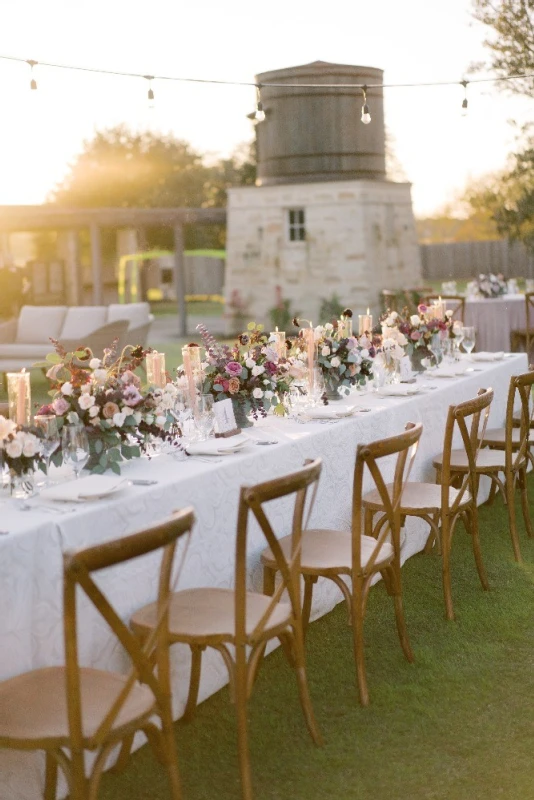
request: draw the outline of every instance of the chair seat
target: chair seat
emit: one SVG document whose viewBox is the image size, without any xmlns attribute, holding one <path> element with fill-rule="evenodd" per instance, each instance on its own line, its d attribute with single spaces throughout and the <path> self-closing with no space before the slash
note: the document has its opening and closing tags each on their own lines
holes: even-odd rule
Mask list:
<svg viewBox="0 0 534 800">
<path fill-rule="evenodd" d="M 404 487 L 400 507 L 401 514 L 413 512 L 420 513 L 434 513 L 441 510 L 442 506 L 441 497 L 442 488 L 440 484 L 409 482 Z M 379 493 L 376 489 L 364 495 L 362 499 L 362 506 L 376 512 L 384 509 Z M 449 506 L 453 505 L 459 494 L 459 490 L 450 486 L 449 491 Z M 471 500 L 469 493 L 465 490 L 459 507 L 465 507 Z M 394 486 L 388 483 L 387 487 L 390 492 Z"/>
<path fill-rule="evenodd" d="M 500 448 L 504 448 L 506 440 L 506 428 L 498 428 L 496 429 L 491 429 L 486 431 L 483 441 L 483 445 Z M 520 441 L 520 428 L 517 427 L 512 429 L 512 446 L 519 447 Z M 529 433 L 529 442 L 534 445 L 534 437 L 532 433 Z"/>
<path fill-rule="evenodd" d="M 37 741 L 50 747 L 67 746 L 69 741 L 66 692 L 66 670 L 62 667 L 53 667 L 31 671 L 0 683 L 0 745 L 24 748 L 25 744 L 33 749 Z M 86 740 L 93 736 L 128 678 L 120 674 L 81 667 L 80 674 L 83 716 L 83 732 Z M 148 719 L 152 714 L 154 707 L 154 696 L 149 688 L 135 683 L 113 726 L 113 731 L 118 732 L 123 728 L 140 719 Z"/>
<path fill-rule="evenodd" d="M 481 473 L 491 471 L 496 472 L 505 470 L 505 454 L 503 450 L 499 450 L 481 449 L 478 455 L 476 467 L 476 471 Z M 464 472 L 468 471 L 468 461 L 466 452 L 461 449 L 452 449 L 450 463 L 452 472 Z M 442 454 L 433 460 L 434 467 L 441 468 L 442 464 Z"/>
<path fill-rule="evenodd" d="M 169 628 L 171 641 L 197 642 L 201 638 L 212 643 L 233 641 L 235 637 L 235 593 L 233 589 L 215 588 L 196 588 L 173 593 L 169 609 Z M 259 593 L 247 592 L 246 607 L 246 634 L 250 638 L 270 604 L 271 598 Z M 154 627 L 157 611 L 157 603 L 152 603 L 135 612 L 131 620 L 132 630 L 145 635 Z M 274 606 L 268 621 L 264 626 L 265 632 L 289 625 L 292 615 L 291 606 L 287 603 L 279 603 Z"/>
<path fill-rule="evenodd" d="M 350 572 L 352 565 L 352 537 L 350 532 L 345 531 L 322 529 L 310 529 L 302 532 L 301 572 L 319 573 L 330 571 L 339 571 Z M 376 539 L 368 536 L 361 536 L 361 566 L 365 570 L 373 551 L 377 544 Z M 393 556 L 393 546 L 387 542 L 381 546 L 375 565 L 383 564 L 391 560 Z M 265 565 L 276 568 L 276 561 L 270 548 L 266 548 L 262 553 L 261 559 Z M 284 537 L 279 541 L 286 558 L 290 558 L 291 550 L 291 537 Z"/>
</svg>

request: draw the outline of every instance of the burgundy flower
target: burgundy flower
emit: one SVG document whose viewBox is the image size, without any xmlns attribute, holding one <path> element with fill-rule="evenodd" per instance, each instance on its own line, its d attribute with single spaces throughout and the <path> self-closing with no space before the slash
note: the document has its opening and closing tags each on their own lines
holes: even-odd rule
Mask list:
<svg viewBox="0 0 534 800">
<path fill-rule="evenodd" d="M 410 337 L 413 341 L 419 341 L 421 337 L 421 333 L 419 332 L 414 330 L 411 334 Z"/>
</svg>

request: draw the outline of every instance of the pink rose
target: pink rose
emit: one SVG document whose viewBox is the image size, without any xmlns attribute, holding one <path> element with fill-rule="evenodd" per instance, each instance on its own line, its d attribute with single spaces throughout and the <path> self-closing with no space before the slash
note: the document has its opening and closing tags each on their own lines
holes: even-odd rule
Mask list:
<svg viewBox="0 0 534 800">
<path fill-rule="evenodd" d="M 229 361 L 226 366 L 226 373 L 232 377 L 237 377 L 241 375 L 242 371 L 242 365 L 235 361 Z"/>
<path fill-rule="evenodd" d="M 418 331 L 413 331 L 410 336 L 410 338 L 414 341 L 418 341 L 421 337 L 421 333 Z"/>
<path fill-rule="evenodd" d="M 69 410 L 70 406 L 68 402 L 62 397 L 58 397 L 52 402 L 52 407 L 57 416 L 61 416 L 65 414 Z"/>
<path fill-rule="evenodd" d="M 139 377 L 130 370 L 126 370 L 121 377 L 121 381 L 128 386 L 132 385 L 137 388 L 141 387 L 141 382 Z"/>
<path fill-rule="evenodd" d="M 423 314 L 427 312 L 428 310 L 428 308 L 426 304 L 422 304 L 418 305 L 418 312 Z"/>
<path fill-rule="evenodd" d="M 126 387 L 123 393 L 123 398 L 124 404 L 130 407 L 134 407 L 142 400 L 142 396 L 136 387 L 132 383 Z"/>
<path fill-rule="evenodd" d="M 223 387 L 223 391 L 226 392 L 228 392 L 229 388 L 229 380 L 224 379 L 221 381 L 218 382 L 221 383 Z"/>
</svg>

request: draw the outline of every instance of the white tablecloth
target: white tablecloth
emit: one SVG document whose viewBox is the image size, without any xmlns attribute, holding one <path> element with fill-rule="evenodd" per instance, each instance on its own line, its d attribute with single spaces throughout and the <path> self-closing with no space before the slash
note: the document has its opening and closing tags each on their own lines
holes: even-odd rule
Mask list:
<svg viewBox="0 0 534 800">
<path fill-rule="evenodd" d="M 510 334 L 512 330 L 525 328 L 526 322 L 525 302 L 524 295 L 504 295 L 506 296 L 490 299 L 467 299 L 465 309 L 465 325 L 476 327 L 476 349 L 480 351 L 508 351 L 510 347 Z"/>
<path fill-rule="evenodd" d="M 503 425 L 509 377 L 527 369 L 526 355 L 517 354 L 500 362 L 473 364 L 471 373 L 453 379 L 421 378 L 422 392 L 410 398 L 379 398 L 371 393 L 350 400 L 372 410 L 332 424 L 310 423 L 302 424 L 270 417 L 252 430 L 250 434 L 279 441 L 277 445 L 259 446 L 252 443 L 242 452 L 209 464 L 190 458 L 179 462 L 168 456 L 132 462 L 125 467 L 124 476 L 152 478 L 159 482 L 151 487 L 130 486 L 112 499 L 82 505 L 65 514 L 15 510 L 10 499 L 2 502 L 0 528 L 10 533 L 0 536 L 0 680 L 31 669 L 63 663 L 61 578 L 62 552 L 124 535 L 163 518 L 174 509 L 193 504 L 198 519 L 180 582 L 180 588 L 206 585 L 231 587 L 234 573 L 234 545 L 239 487 L 299 469 L 305 458 L 322 456 L 323 470 L 311 525 L 348 528 L 351 516 L 352 476 L 356 444 L 401 432 L 406 421 L 423 421 L 424 431 L 411 479 L 434 480 L 431 458 L 441 450 L 448 405 L 474 396 L 481 385 L 496 389 L 490 424 Z M 100 574 L 100 582 L 125 620 L 138 608 L 154 598 L 157 564 L 154 557 Z M 43 759 L 34 754 L 0 751 L 0 800 L 40 800 L 42 790 Z M 122 651 L 114 645 L 105 625 L 82 601 L 79 605 L 81 663 L 90 666 L 123 670 L 127 667 Z M 182 714 L 188 687 L 189 657 L 187 648 L 173 647 L 175 716 Z M 205 699 L 228 681 L 221 657 L 207 650 L 203 663 L 200 699 Z M 326 613 L 342 598 L 334 584 L 319 582 L 315 595 L 313 617 Z M 261 590 L 259 555 L 264 545 L 258 530 L 251 530 L 249 551 L 250 585 Z M 422 549 L 428 535 L 425 526 L 411 520 L 403 548 L 404 559 Z M 275 509 L 276 535 L 285 535 L 291 526 L 286 504 L 280 503 Z M 434 591 L 441 593 L 438 569 Z"/>
</svg>

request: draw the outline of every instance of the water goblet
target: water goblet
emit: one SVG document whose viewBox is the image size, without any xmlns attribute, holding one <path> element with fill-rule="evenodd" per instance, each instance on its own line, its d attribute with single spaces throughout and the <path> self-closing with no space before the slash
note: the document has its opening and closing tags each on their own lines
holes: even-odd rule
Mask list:
<svg viewBox="0 0 534 800">
<path fill-rule="evenodd" d="M 214 400 L 212 394 L 201 394 L 198 399 L 198 413 L 195 420 L 195 424 L 198 431 L 200 440 L 207 440 L 213 432 L 215 419 L 213 407 Z"/>
<path fill-rule="evenodd" d="M 52 455 L 58 448 L 60 444 L 60 440 L 57 422 L 57 418 L 55 414 L 43 414 L 34 416 L 34 421 L 35 427 L 39 428 L 43 435 L 41 442 L 41 448 L 45 458 L 46 472 L 46 476 L 43 480 L 36 482 L 37 486 L 50 484 L 49 472 L 50 474 L 50 460 Z"/>
<path fill-rule="evenodd" d="M 63 426 L 61 438 L 63 458 L 66 463 L 72 466 L 76 480 L 79 476 L 81 471 L 89 460 L 90 452 L 89 440 L 85 428 L 82 424 L 71 424 Z"/>
<path fill-rule="evenodd" d="M 319 405 L 325 392 L 325 386 L 322 368 L 314 368 L 313 375 L 313 382 L 308 390 L 308 396 L 312 407 Z"/>
<path fill-rule="evenodd" d="M 468 326 L 463 328 L 463 336 L 462 345 L 465 351 L 470 354 L 474 348 L 476 341 L 476 332 L 474 326 Z"/>
</svg>

